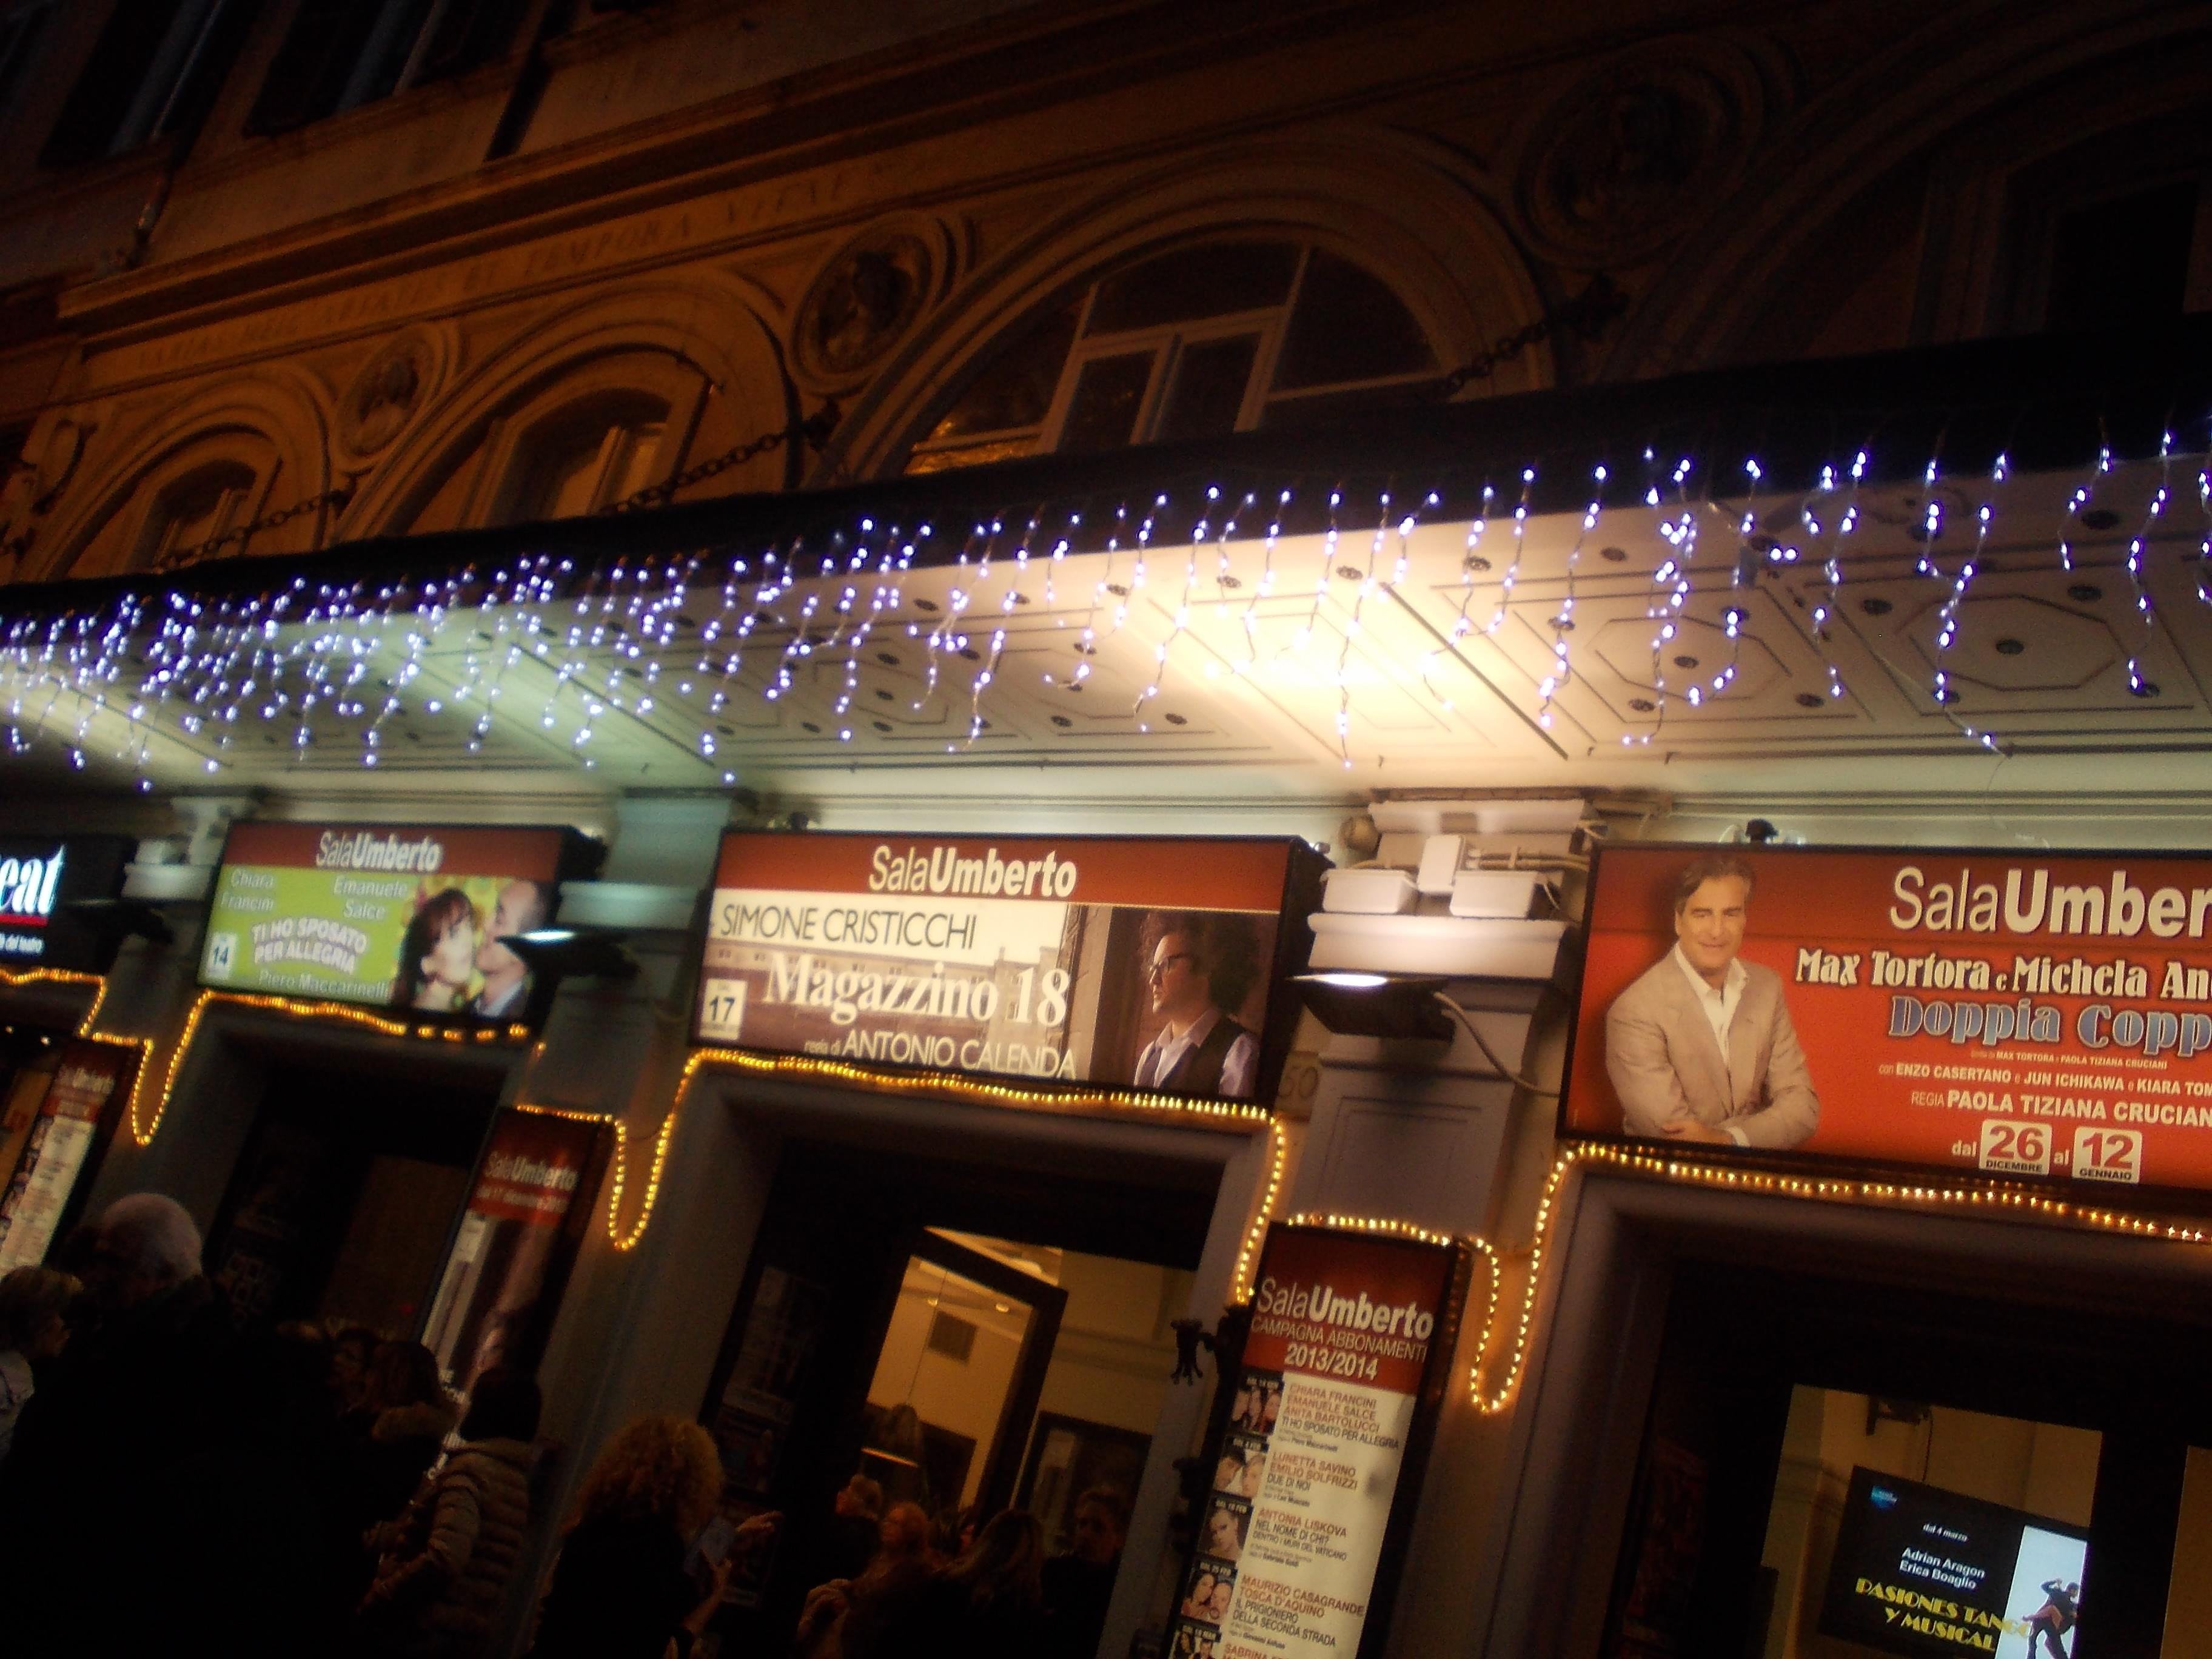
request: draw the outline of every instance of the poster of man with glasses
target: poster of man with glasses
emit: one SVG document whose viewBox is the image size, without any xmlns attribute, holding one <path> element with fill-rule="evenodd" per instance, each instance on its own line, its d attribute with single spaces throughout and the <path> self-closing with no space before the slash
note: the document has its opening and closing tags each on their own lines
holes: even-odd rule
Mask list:
<svg viewBox="0 0 2212 1659">
<path fill-rule="evenodd" d="M 1151 1013 L 1161 1023 L 1138 1057 L 1131 1081 L 1140 1089 L 1235 1099 L 1251 1097 L 1259 1051 L 1257 1036 L 1238 1018 L 1264 970 L 1253 917 L 1237 912 L 1155 911 L 1146 917 L 1142 933 L 1144 968 Z"/>
<path fill-rule="evenodd" d="M 1254 1102 L 1272 1094 L 1299 1010 L 1281 981 L 1305 960 L 1304 917 L 1316 903 L 1320 855 L 1291 838 L 944 837 L 732 830 L 725 838 L 704 945 L 694 1041 L 822 1057 L 848 1064 L 985 1073 L 1203 1099 Z"/>
</svg>

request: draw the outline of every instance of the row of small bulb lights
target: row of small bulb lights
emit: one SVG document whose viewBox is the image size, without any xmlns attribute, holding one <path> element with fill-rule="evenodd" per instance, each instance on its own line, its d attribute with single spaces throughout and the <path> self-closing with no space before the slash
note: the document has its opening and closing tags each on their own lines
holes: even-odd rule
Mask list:
<svg viewBox="0 0 2212 1659">
<path fill-rule="evenodd" d="M 1453 519 L 1446 495 L 1328 492 L 1317 562 L 1299 569 L 1283 548 L 1298 489 L 1233 493 L 1214 484 L 1181 505 L 1168 494 L 1099 516 L 1073 509 L 977 521 L 958 544 L 928 523 L 906 529 L 863 516 L 823 546 L 586 558 L 546 551 L 428 575 L 342 580 L 281 574 L 259 592 L 197 592 L 189 575 L 76 609 L 40 593 L 11 618 L 0 603 L 0 732 L 11 753 L 57 741 L 81 769 L 99 751 L 151 789 L 159 738 L 180 740 L 209 775 L 240 764 L 256 724 L 281 732 L 294 753 L 346 744 L 366 769 L 380 765 L 401 721 L 424 717 L 462 725 L 466 750 L 481 754 L 501 716 L 562 738 L 585 769 L 606 729 L 690 710 L 701 759 L 737 782 L 721 715 L 740 696 L 827 714 L 805 728 L 849 744 L 869 652 L 897 638 L 925 651 L 917 714 L 941 691 L 966 708 L 950 752 L 977 744 L 1020 607 L 1039 603 L 1075 635 L 1073 667 L 1044 684 L 1082 687 L 1101 648 L 1148 602 L 1167 624 L 1130 714 L 1145 732 L 1199 606 L 1239 609 L 1248 653 L 1228 666 L 1247 675 L 1282 657 L 1339 690 L 1335 742 L 1344 767 L 1355 763 L 1352 653 L 1367 607 L 1401 602 L 1416 529 Z M 1748 611 L 1731 596 L 1719 600 L 1729 659 L 1685 683 L 1670 683 L 1668 647 L 1694 598 L 1742 594 L 1768 566 L 1817 566 L 1824 585 L 1801 627 L 1825 664 L 1828 699 L 1849 695 L 1829 644 L 1875 468 L 1866 451 L 1828 465 L 1792 496 L 1753 459 L 1723 489 L 1686 458 L 1668 464 L 1646 450 L 1637 480 L 1595 468 L 1574 540 L 1552 576 L 1561 586 L 1532 713 L 1548 729 L 1560 689 L 1577 676 L 1571 641 L 1586 551 L 1623 506 L 1659 514 L 1644 614 L 1651 624 L 1650 711 L 1621 744 L 1650 744 L 1676 706 L 1699 708 L 1734 686 Z M 1510 489 L 1482 485 L 1467 524 L 1459 607 L 1443 647 L 1418 655 L 1405 677 L 1449 712 L 1430 676 L 1444 656 L 1504 629 L 1522 584 L 1538 469 L 1527 467 Z M 1947 662 L 1994 529 L 2010 464 L 2001 455 L 1979 483 L 1970 546 L 1946 553 L 1940 465 L 1926 465 L 1917 568 L 1943 593 L 1928 695 L 1946 714 L 1956 698 Z M 2150 546 L 2179 494 L 2192 487 L 2212 559 L 2212 471 L 2202 454 L 2185 459 L 2168 433 L 2155 459 L 2159 476 L 2125 556 L 2137 614 L 2151 621 Z M 2073 569 L 2083 514 L 2113 489 L 2114 456 L 2101 449 L 2069 497 L 2056 567 Z M 1285 593 L 1306 597 L 1309 614 L 1281 645 L 1262 647 L 1261 605 Z M 1333 672 L 1309 661 L 1306 648 L 1334 625 L 1341 632 Z M 950 570 L 943 601 L 908 592 L 915 572 Z M 1785 540 L 1760 530 L 1792 498 L 1800 533 Z M 1997 750 L 1998 733 L 1953 715 L 1962 738 Z M 2130 689 L 2148 696 L 2140 653 L 2130 653 Z M 1333 585 L 1358 576 L 1348 599 Z"/>
</svg>

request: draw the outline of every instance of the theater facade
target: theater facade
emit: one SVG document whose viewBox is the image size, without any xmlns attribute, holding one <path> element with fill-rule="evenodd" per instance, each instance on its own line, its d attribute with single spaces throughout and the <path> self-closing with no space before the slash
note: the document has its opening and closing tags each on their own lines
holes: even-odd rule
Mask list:
<svg viewBox="0 0 2212 1659">
<path fill-rule="evenodd" d="M 1098 1655 L 2192 1654 L 2205 1622 L 2212 1177 L 2212 853 L 2206 848 L 2208 276 L 2199 19 L 2123 5 L 2027 24 L 1990 10 L 1477 14 L 1469 8 L 954 4 L 915 13 L 668 0 L 643 7 L 383 7 L 357 40 L 304 7 L 0 8 L 0 1266 L 40 1260 L 113 1197 L 151 1188 L 185 1203 L 238 1317 L 355 1322 L 428 1344 L 455 1389 L 494 1362 L 535 1367 L 548 1401 L 532 1585 L 595 1449 L 641 1412 L 698 1417 L 721 1449 L 728 1515 L 787 1517 L 720 1616 L 724 1651 L 781 1641 L 836 1558 L 832 1497 L 855 1474 L 939 1516 L 1020 1504 L 1066 1550 L 1086 1493 L 1111 1493 L 1124 1536 Z"/>
</svg>

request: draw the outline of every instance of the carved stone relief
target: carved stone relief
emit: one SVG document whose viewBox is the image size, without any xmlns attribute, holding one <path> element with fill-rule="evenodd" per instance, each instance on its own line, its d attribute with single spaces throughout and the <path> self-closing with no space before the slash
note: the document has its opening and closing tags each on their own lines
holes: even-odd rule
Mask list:
<svg viewBox="0 0 2212 1659">
<path fill-rule="evenodd" d="M 1624 264 L 1656 252 L 1699 222 L 1736 181 L 1765 122 L 1769 100 L 1763 67 L 1724 42 L 1662 42 L 1614 59 L 1579 82 L 1539 118 L 1522 148 L 1517 190 L 1522 221 L 1539 251 L 1553 260 L 1580 266 Z"/>
<path fill-rule="evenodd" d="M 808 389 L 823 393 L 853 387 L 906 337 L 947 287 L 951 273 L 952 240 L 941 223 L 917 215 L 881 221 L 844 244 L 817 273 L 797 308 L 792 332 L 790 357 L 795 378 Z"/>
<path fill-rule="evenodd" d="M 334 459 L 341 471 L 362 471 L 388 447 L 443 387 L 456 353 L 452 328 L 419 325 L 407 329 L 387 341 L 357 374 L 338 401 L 333 434 Z"/>
</svg>

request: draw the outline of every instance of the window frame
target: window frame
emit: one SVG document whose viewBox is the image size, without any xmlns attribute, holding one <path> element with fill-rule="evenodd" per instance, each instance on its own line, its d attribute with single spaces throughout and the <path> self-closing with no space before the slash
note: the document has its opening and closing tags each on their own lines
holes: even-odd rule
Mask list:
<svg viewBox="0 0 2212 1659">
<path fill-rule="evenodd" d="M 175 520 L 168 504 L 196 475 L 223 466 L 234 467 L 249 475 L 249 483 L 228 488 L 211 528 L 199 538 L 204 541 L 263 516 L 273 489 L 278 468 L 273 453 L 259 465 L 227 439 L 219 436 L 189 445 L 143 477 L 133 492 L 129 530 L 120 544 L 125 549 L 120 574 L 158 572 L 176 539 Z M 222 556 L 240 556 L 250 552 L 250 537 Z M 72 568 L 67 574 L 110 574 L 85 572 Z"/>
<path fill-rule="evenodd" d="M 1257 430 L 1274 407 L 1317 406 L 1324 400 L 1434 382 L 1443 373 L 1440 367 L 1279 392 L 1273 386 L 1315 255 L 1324 252 L 1360 264 L 1311 238 L 1261 238 L 1226 233 L 1152 248 L 1138 260 L 1099 270 L 1084 283 L 1076 328 L 1046 413 L 1036 425 L 970 432 L 939 440 L 925 433 L 908 444 L 901 470 L 907 473 L 947 470 L 1022 455 L 1059 453 L 1081 369 L 1092 361 L 1150 349 L 1154 362 L 1127 446 L 1152 443 L 1174 393 L 1184 353 L 1191 347 L 1243 334 L 1261 337 L 1232 431 Z M 1116 275 L 1169 254 L 1214 243 L 1249 242 L 1258 239 L 1292 242 L 1297 253 L 1285 299 L 1273 305 L 1095 335 L 1087 332 L 1102 286 Z M 1057 295 L 1041 301 L 992 341 L 988 352 L 1050 309 Z M 952 399 L 937 409 L 931 431 L 975 382 L 969 379 Z M 1395 283 L 1369 270 L 1404 306 Z M 933 458 L 975 456 L 971 461 L 951 459 L 933 465 Z"/>
<path fill-rule="evenodd" d="M 664 484 L 680 470 L 696 437 L 711 386 L 704 372 L 682 360 L 641 347 L 614 352 L 541 384 L 491 419 L 477 452 L 477 471 L 465 495 L 459 524 L 481 528 L 510 522 L 504 515 L 536 459 L 535 448 L 580 418 L 595 404 L 614 408 L 627 401 L 662 404 L 664 433 L 646 488 Z"/>
</svg>

